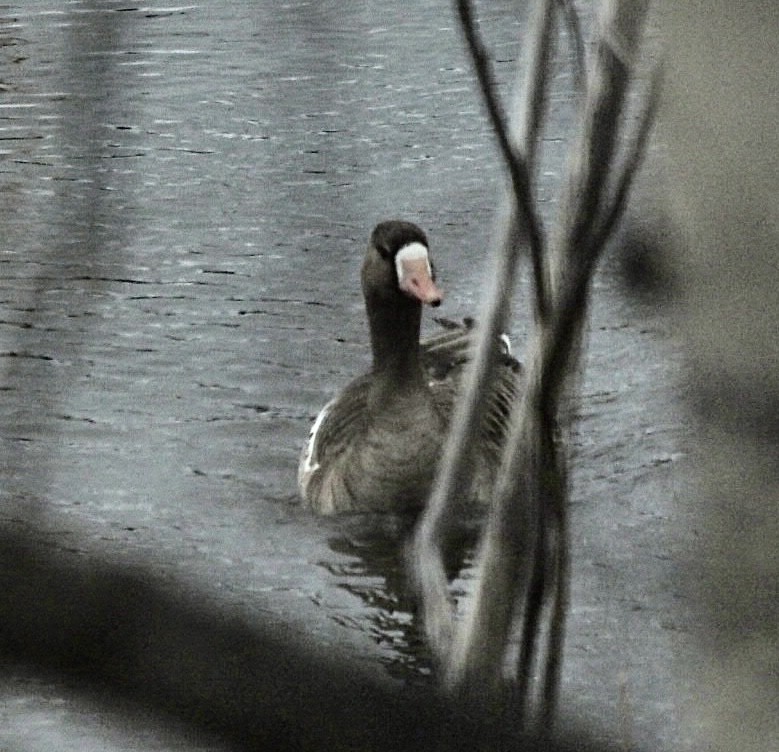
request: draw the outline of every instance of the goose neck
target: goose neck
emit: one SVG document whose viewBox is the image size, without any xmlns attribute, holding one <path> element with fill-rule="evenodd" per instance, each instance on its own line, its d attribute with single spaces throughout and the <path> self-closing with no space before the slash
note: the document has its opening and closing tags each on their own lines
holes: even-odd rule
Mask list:
<svg viewBox="0 0 779 752">
<path fill-rule="evenodd" d="M 401 305 L 391 306 L 372 305 L 369 300 L 368 309 L 374 373 L 398 386 L 405 384 L 416 384 L 422 381 L 419 340 L 422 310 L 420 305 L 414 302 L 404 300 Z"/>
</svg>

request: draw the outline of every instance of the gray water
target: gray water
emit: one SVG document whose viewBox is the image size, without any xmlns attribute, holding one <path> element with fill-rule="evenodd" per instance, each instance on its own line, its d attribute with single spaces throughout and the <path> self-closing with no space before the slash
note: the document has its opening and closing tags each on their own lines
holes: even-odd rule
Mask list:
<svg viewBox="0 0 779 752">
<path fill-rule="evenodd" d="M 456 319 L 478 310 L 491 226 L 503 183 L 501 171 L 448 2 L 422 0 L 402 4 L 223 2 L 190 5 L 44 1 L 0 6 L 0 327 L 2 482 L 0 519 L 7 528 L 24 531 L 75 557 L 107 556 L 118 563 L 141 564 L 230 613 L 240 613 L 398 681 L 429 682 L 429 666 L 401 588 L 395 551 L 355 534 L 352 523 L 314 518 L 298 507 L 294 479 L 298 453 L 317 408 L 369 363 L 357 268 L 371 227 L 381 219 L 402 215 L 426 228 L 447 300 L 441 313 Z M 691 603 L 679 584 L 680 554 L 695 536 L 684 524 L 686 418 L 674 394 L 680 359 L 664 319 L 624 294 L 613 258 L 596 278 L 581 410 L 574 452 L 572 607 L 564 663 L 563 715 L 593 723 L 605 739 L 657 749 L 683 749 L 686 738 L 678 716 L 686 695 L 680 661 L 692 645 Z M 0 709 L 0 741 L 17 749 L 195 749 L 184 738 L 121 720 L 64 687 L 17 670 L 6 676 Z M 562 49 L 556 71 L 539 190 L 546 217 L 551 216 L 572 121 L 571 79 Z M 509 1 L 490 4 L 483 19 L 503 94 L 516 64 L 521 23 Z M 519 358 L 529 326 L 527 300 L 520 296 L 512 334 Z M 473 572 L 468 565 L 453 587 L 464 604 Z"/>
</svg>

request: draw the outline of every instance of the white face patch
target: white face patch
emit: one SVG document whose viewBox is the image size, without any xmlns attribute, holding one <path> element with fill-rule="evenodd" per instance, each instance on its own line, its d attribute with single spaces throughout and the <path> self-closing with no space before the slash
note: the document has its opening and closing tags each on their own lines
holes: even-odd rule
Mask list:
<svg viewBox="0 0 779 752">
<path fill-rule="evenodd" d="M 418 242 L 413 242 L 404 246 L 396 253 L 395 260 L 398 282 L 402 283 L 405 272 L 403 262 L 413 260 L 425 260 L 428 272 L 432 278 L 432 269 L 430 264 L 428 250 L 426 246 Z"/>
</svg>

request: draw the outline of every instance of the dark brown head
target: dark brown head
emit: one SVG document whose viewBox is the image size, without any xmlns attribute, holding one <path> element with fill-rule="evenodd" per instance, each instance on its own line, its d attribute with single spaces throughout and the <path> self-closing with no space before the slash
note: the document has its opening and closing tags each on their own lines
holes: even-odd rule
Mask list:
<svg viewBox="0 0 779 752">
<path fill-rule="evenodd" d="M 409 300 L 435 307 L 440 305 L 443 297 L 435 282 L 435 275 L 429 256 L 427 239 L 424 232 L 415 224 L 399 220 L 390 220 L 378 224 L 373 231 L 362 269 L 362 286 L 366 299 Z"/>
</svg>

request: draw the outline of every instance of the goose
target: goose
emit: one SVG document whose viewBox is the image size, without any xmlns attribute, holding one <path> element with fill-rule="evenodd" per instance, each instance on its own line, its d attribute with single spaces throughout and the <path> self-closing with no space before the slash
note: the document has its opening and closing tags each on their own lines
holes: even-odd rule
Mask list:
<svg viewBox="0 0 779 752">
<path fill-rule="evenodd" d="M 462 324 L 436 318 L 442 330 L 420 343 L 420 331 L 423 306 L 439 307 L 444 297 L 437 285 L 426 235 L 415 223 L 399 220 L 381 221 L 373 230 L 360 273 L 369 326 L 372 357 L 372 369 L 351 382 L 317 414 L 301 456 L 298 471 L 298 486 L 304 505 L 323 516 L 348 512 L 397 512 L 420 510 L 429 496 L 460 387 L 461 376 L 474 338 L 474 322 L 466 318 Z M 490 390 L 474 452 L 474 481 L 468 504 L 489 501 L 511 412 L 521 389 L 521 367 L 505 347 L 501 350 L 499 374 Z"/>
</svg>

